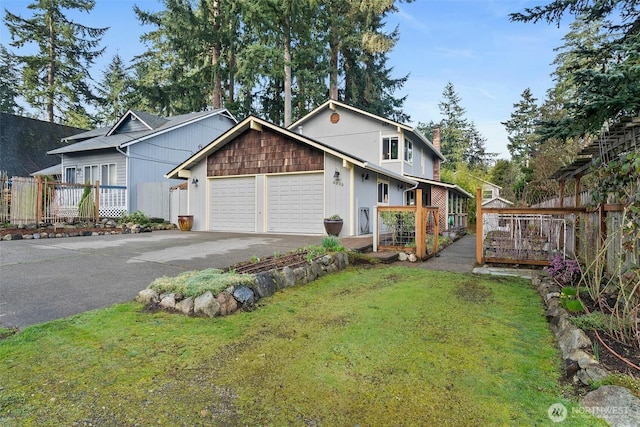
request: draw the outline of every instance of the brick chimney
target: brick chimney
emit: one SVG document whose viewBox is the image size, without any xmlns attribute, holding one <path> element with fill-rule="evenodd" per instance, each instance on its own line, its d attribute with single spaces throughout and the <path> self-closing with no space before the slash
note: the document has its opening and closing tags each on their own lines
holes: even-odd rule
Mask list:
<svg viewBox="0 0 640 427">
<path fill-rule="evenodd" d="M 441 147 L 440 132 L 440 128 L 436 126 L 433 130 L 432 143 L 435 149 L 439 152 Z M 441 162 L 440 158 L 434 155 L 433 178 L 436 181 L 440 181 L 440 162 Z"/>
</svg>

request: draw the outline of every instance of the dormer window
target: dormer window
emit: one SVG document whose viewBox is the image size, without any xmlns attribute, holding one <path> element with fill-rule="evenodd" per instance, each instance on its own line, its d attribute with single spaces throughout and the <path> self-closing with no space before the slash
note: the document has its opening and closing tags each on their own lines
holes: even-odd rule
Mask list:
<svg viewBox="0 0 640 427">
<path fill-rule="evenodd" d="M 382 160 L 398 160 L 399 148 L 399 142 L 398 137 L 386 137 L 382 139 Z"/>
</svg>

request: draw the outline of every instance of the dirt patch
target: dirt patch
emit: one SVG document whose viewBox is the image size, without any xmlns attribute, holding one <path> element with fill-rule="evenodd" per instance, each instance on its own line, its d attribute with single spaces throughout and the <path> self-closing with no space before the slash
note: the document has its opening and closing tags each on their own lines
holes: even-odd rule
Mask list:
<svg viewBox="0 0 640 427">
<path fill-rule="evenodd" d="M 483 286 L 479 284 L 475 281 L 467 281 L 455 287 L 454 294 L 459 300 L 467 302 L 484 303 L 491 299 L 492 295 L 492 290 Z"/>
</svg>

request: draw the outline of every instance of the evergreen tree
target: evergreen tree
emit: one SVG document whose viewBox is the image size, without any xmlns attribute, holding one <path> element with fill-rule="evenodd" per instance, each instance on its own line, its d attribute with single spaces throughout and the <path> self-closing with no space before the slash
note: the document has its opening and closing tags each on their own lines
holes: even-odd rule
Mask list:
<svg viewBox="0 0 640 427">
<path fill-rule="evenodd" d="M 477 175 L 487 172 L 497 154 L 488 152 L 486 148 L 486 139 L 477 129 L 474 122 L 471 122 L 468 132 L 469 132 L 469 137 L 470 143 L 465 155 L 465 161 L 470 170 Z"/>
<path fill-rule="evenodd" d="M 22 112 L 22 108 L 18 104 L 16 100 L 19 96 L 18 87 L 19 89 L 19 82 L 18 71 L 14 66 L 15 62 L 11 55 L 4 46 L 0 44 L 0 112 L 15 114 L 19 114 Z"/>
<path fill-rule="evenodd" d="M 605 121 L 613 120 L 622 115 L 635 115 L 640 113 L 640 72 L 640 11 L 637 0 L 612 0 L 605 2 L 594 0 L 575 1 L 555 0 L 546 5 L 525 9 L 523 13 L 514 13 L 510 15 L 511 21 L 532 22 L 545 21 L 549 23 L 559 23 L 565 14 L 571 14 L 587 23 L 597 23 L 601 25 L 600 34 L 602 38 L 592 45 L 583 43 L 573 51 L 576 59 L 572 62 L 578 66 L 572 70 L 572 82 L 575 86 L 575 95 L 566 105 L 569 115 L 562 128 L 570 130 L 570 136 L 579 136 L 599 130 Z M 601 67 L 594 67 L 597 63 Z"/>
<path fill-rule="evenodd" d="M 502 122 L 508 134 L 508 138 L 509 142 L 507 147 L 514 162 L 522 167 L 528 167 L 529 163 L 539 144 L 539 137 L 536 131 L 536 126 L 540 118 L 539 109 L 536 103 L 537 99 L 532 94 L 529 87 L 522 92 L 520 101 L 513 105 L 514 109 L 509 120 Z"/>
<path fill-rule="evenodd" d="M 102 125 L 106 125 L 115 123 L 127 109 L 130 97 L 133 91 L 133 82 L 124 63 L 119 55 L 116 54 L 102 74 L 102 78 L 98 83 L 97 88 L 97 92 L 99 96 L 97 115 Z"/>
<path fill-rule="evenodd" d="M 468 121 L 465 117 L 466 111 L 461 104 L 461 98 L 456 92 L 453 84 L 450 81 L 445 87 L 443 91 L 443 99 L 439 104 L 440 112 L 443 117 L 440 123 L 441 134 L 441 151 L 447 160 L 442 166 L 448 169 L 456 170 L 457 166 L 465 163 L 465 157 L 471 145 L 468 130 L 470 126 Z"/>
<path fill-rule="evenodd" d="M 97 49 L 101 39 L 107 28 L 92 28 L 69 20 L 64 14 L 64 10 L 79 10 L 89 13 L 96 3 L 92 0 L 37 0 L 27 6 L 35 12 L 31 18 L 23 18 L 6 10 L 5 21 L 12 38 L 11 46 L 21 48 L 32 43 L 37 44 L 38 52 L 32 55 L 15 55 L 16 60 L 22 65 L 22 85 L 20 93 L 33 108 L 45 111 L 48 121 L 52 122 L 56 121 L 56 116 L 64 122 L 76 125 L 87 120 L 88 115 L 83 107 L 95 99 L 89 83 L 90 77 L 88 70 L 96 58 L 102 54 L 104 49 Z"/>
</svg>

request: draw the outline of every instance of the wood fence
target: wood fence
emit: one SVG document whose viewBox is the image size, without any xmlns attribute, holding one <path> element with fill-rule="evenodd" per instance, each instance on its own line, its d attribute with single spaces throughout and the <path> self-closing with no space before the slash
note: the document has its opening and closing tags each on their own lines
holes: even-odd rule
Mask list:
<svg viewBox="0 0 640 427">
<path fill-rule="evenodd" d="M 423 259 L 430 255 L 437 253 L 439 246 L 439 208 L 424 206 L 378 206 L 375 210 L 373 227 L 374 233 L 373 240 L 374 250 L 408 250 L 415 251 L 417 259 Z M 422 200 L 421 190 L 417 188 L 415 200 Z"/>
<path fill-rule="evenodd" d="M 620 229 L 624 214 L 624 206 L 620 204 L 606 204 L 595 207 L 581 206 L 566 207 L 506 208 L 483 208 L 481 202 L 481 190 L 477 191 L 476 254 L 477 264 L 490 263 L 535 265 L 548 265 L 550 260 L 559 254 L 568 257 L 577 258 L 584 263 L 594 260 L 598 252 L 605 250 L 607 260 L 606 271 L 614 275 L 619 261 L 630 262 L 638 254 L 627 254 L 622 249 L 623 243 L 620 234 L 613 232 Z M 580 197 L 571 196 L 574 201 L 582 200 L 582 205 L 586 204 L 585 197 Z M 568 200 L 558 199 L 559 206 Z"/>
<path fill-rule="evenodd" d="M 73 184 L 49 181 L 41 177 L 13 177 L 7 180 L 6 175 L 0 175 L 0 183 L 2 187 L 2 197 L 0 201 L 0 220 L 16 225 L 39 224 L 65 222 L 98 221 L 100 217 L 116 218 L 127 212 L 126 187 L 114 186 L 101 186 L 97 180 L 94 185 Z"/>
</svg>

